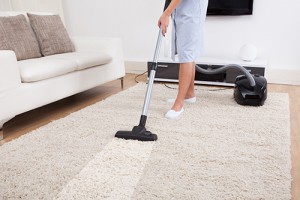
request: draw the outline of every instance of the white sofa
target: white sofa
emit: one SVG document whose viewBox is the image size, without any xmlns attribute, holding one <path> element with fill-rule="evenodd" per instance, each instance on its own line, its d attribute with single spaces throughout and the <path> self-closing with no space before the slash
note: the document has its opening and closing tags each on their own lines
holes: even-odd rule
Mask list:
<svg viewBox="0 0 300 200">
<path fill-rule="evenodd" d="M 117 38 L 98 38 L 70 37 L 75 46 L 76 52 L 60 54 L 33 59 L 17 61 L 14 51 L 0 50 L 0 140 L 4 138 L 2 128 L 5 123 L 17 115 L 83 91 L 90 89 L 104 83 L 121 78 L 122 82 L 125 74 L 122 45 L 121 40 Z"/>
</svg>

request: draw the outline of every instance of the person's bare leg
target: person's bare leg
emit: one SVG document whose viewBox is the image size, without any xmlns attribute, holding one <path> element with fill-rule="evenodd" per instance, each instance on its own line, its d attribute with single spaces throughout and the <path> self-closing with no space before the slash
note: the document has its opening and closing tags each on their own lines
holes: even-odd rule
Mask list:
<svg viewBox="0 0 300 200">
<path fill-rule="evenodd" d="M 193 74 L 192 75 L 190 84 L 188 90 L 186 94 L 185 99 L 189 99 L 190 98 L 195 97 L 194 83 L 195 77 L 195 62 L 193 62 L 193 68 L 192 66 L 193 70 Z"/>
<path fill-rule="evenodd" d="M 184 102 L 185 97 L 186 99 L 187 91 L 188 91 L 192 81 L 193 75 L 195 70 L 194 63 L 192 62 L 188 63 L 182 63 L 180 64 L 179 73 L 179 84 L 177 97 L 173 106 L 172 105 L 172 110 L 179 111 L 182 109 Z"/>
</svg>

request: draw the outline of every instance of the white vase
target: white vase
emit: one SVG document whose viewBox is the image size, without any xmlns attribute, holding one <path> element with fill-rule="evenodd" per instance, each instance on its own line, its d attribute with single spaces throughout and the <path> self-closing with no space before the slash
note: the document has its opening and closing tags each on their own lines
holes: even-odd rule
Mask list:
<svg viewBox="0 0 300 200">
<path fill-rule="evenodd" d="M 251 62 L 251 61 L 255 60 L 255 59 L 257 56 L 257 49 L 254 45 L 250 44 L 246 44 L 242 46 L 240 50 L 240 58 L 245 61 Z"/>
</svg>

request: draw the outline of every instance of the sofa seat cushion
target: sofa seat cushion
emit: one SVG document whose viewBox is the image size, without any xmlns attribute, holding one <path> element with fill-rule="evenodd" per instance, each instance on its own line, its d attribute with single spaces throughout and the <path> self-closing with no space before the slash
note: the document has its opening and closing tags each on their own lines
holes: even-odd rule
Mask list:
<svg viewBox="0 0 300 200">
<path fill-rule="evenodd" d="M 105 53 L 93 52 L 71 52 L 69 53 L 59 54 L 48 56 L 46 57 L 49 58 L 58 59 L 69 60 L 75 62 L 76 62 L 77 65 L 76 70 L 81 70 L 92 67 L 102 65 L 109 63 L 112 59 L 113 58 L 109 55 Z"/>
<path fill-rule="evenodd" d="M 33 82 L 47 79 L 66 74 L 75 71 L 77 66 L 76 62 L 72 60 L 62 59 L 57 59 L 45 57 L 41 57 L 43 58 L 34 59 L 30 59 L 26 60 L 18 61 L 18 65 L 21 77 L 22 82 Z"/>
</svg>

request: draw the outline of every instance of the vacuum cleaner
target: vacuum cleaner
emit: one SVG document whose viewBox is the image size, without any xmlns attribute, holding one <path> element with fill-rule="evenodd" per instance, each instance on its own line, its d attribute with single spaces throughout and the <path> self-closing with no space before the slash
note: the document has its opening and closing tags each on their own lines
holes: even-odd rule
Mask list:
<svg viewBox="0 0 300 200">
<path fill-rule="evenodd" d="M 217 74 L 231 68 L 239 69 L 245 75 L 238 76 L 235 82 L 234 97 L 237 103 L 244 105 L 253 105 L 257 106 L 263 104 L 267 96 L 267 82 L 265 78 L 261 76 L 257 75 L 252 75 L 243 67 L 239 65 L 234 64 L 230 64 L 216 69 L 204 69 L 196 65 L 196 70 L 201 73 L 208 74 Z M 161 47 L 162 39 L 162 28 L 160 28 L 157 40 L 156 45 L 153 61 L 151 67 L 147 89 L 144 101 L 144 104 L 140 121 L 138 125 L 133 127 L 131 131 L 118 131 L 115 135 L 115 137 L 125 139 L 137 140 L 142 141 L 157 141 L 157 135 L 149 131 L 145 128 L 147 117 L 151 96 L 155 75 L 158 64 L 158 59 Z M 164 10 L 166 9 L 171 1 L 170 0 L 166 0 Z"/>
<path fill-rule="evenodd" d="M 115 137 L 125 139 L 129 139 L 143 141 L 156 141 L 157 139 L 157 135 L 152 133 L 149 131 L 147 131 L 145 127 L 147 119 L 147 115 L 151 97 L 152 89 L 154 81 L 156 71 L 158 64 L 158 59 L 161 47 L 162 39 L 163 36 L 162 31 L 162 27 L 160 27 L 158 37 L 157 39 L 155 51 L 150 73 L 147 89 L 142 112 L 140 119 L 139 125 L 133 127 L 131 131 L 118 131 L 115 135 Z M 168 7 L 171 2 L 171 0 L 165 0 L 164 10 Z"/>
<path fill-rule="evenodd" d="M 151 68 L 150 76 L 148 84 L 143 108 L 141 118 L 140 116 L 140 121 L 138 126 L 134 126 L 132 130 L 130 131 L 118 131 L 115 135 L 115 137 L 119 138 L 136 140 L 143 141 L 156 141 L 157 139 L 157 135 L 152 133 L 149 131 L 147 131 L 145 127 L 147 118 L 148 109 L 149 107 L 152 90 L 153 85 L 156 71 L 158 63 L 157 62 L 160 51 L 162 39 L 162 28 L 160 28 L 158 37 L 156 45 L 155 52 L 152 65 Z"/>
<path fill-rule="evenodd" d="M 267 82 L 266 78 L 257 74 L 251 75 L 247 69 L 239 65 L 235 64 L 229 64 L 222 67 L 215 69 L 204 69 L 196 65 L 196 70 L 201 73 L 210 75 L 215 74 L 217 74 L 225 71 L 229 69 L 236 69 L 242 72 L 245 75 L 240 75 L 236 77 L 234 89 L 234 98 L 237 103 L 241 105 L 258 106 L 262 106 L 264 103 L 267 97 Z"/>
</svg>

